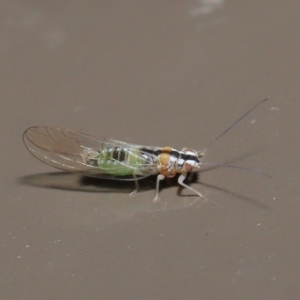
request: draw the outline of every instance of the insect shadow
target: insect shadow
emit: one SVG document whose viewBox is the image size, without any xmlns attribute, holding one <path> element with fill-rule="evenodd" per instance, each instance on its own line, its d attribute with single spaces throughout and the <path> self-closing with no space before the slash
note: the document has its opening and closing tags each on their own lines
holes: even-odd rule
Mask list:
<svg viewBox="0 0 300 300">
<path fill-rule="evenodd" d="M 85 176 L 80 173 L 72 172 L 52 172 L 50 173 L 42 173 L 26 176 L 21 177 L 17 180 L 22 184 L 38 187 L 54 189 L 88 192 L 113 193 L 128 193 L 132 192 L 134 185 L 132 181 L 126 181 L 110 180 Z M 140 182 L 140 187 L 141 191 L 150 190 L 154 188 L 154 185 L 144 180 Z"/>
<path fill-rule="evenodd" d="M 128 194 L 134 190 L 134 183 L 132 180 L 128 181 L 124 180 L 112 180 L 99 178 L 95 177 L 85 176 L 80 173 L 72 172 L 52 172 L 50 173 L 42 173 L 20 177 L 18 180 L 19 183 L 32 186 L 44 188 L 65 190 L 86 192 L 113 193 L 124 193 Z M 156 175 L 139 180 L 139 191 L 151 191 L 155 190 L 156 180 Z M 178 187 L 177 179 L 178 181 L 178 176 L 165 180 L 161 185 L 161 189 L 165 189 L 174 186 Z M 193 183 L 198 182 L 199 175 L 195 173 L 189 176 L 186 182 Z"/>
</svg>

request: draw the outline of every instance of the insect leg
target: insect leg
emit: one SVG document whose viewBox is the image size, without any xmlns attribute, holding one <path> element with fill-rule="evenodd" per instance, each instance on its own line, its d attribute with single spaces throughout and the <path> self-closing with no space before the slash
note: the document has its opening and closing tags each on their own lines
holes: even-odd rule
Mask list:
<svg viewBox="0 0 300 300">
<path fill-rule="evenodd" d="M 164 179 L 165 179 L 165 176 L 161 174 L 160 173 L 157 177 L 156 190 L 155 199 L 154 197 L 154 202 L 158 201 L 159 199 L 159 182 Z"/>
<path fill-rule="evenodd" d="M 201 193 L 189 186 L 183 182 L 185 179 L 187 174 L 181 174 L 178 179 L 178 183 L 182 186 L 194 193 L 196 194 L 205 200 L 205 198 Z"/>
<path fill-rule="evenodd" d="M 132 196 L 136 194 L 139 188 L 139 186 L 138 181 L 134 172 L 133 171 L 132 177 L 133 175 L 135 186 L 135 187 L 134 191 L 129 194 L 129 196 Z"/>
</svg>

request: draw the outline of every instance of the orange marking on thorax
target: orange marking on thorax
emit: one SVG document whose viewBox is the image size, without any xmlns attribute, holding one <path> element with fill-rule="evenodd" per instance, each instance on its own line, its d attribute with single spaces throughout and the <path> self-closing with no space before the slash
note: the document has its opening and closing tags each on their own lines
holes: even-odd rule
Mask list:
<svg viewBox="0 0 300 300">
<path fill-rule="evenodd" d="M 160 150 L 164 153 L 159 154 L 158 159 L 160 173 L 165 176 L 169 178 L 174 177 L 176 174 L 177 173 L 175 169 L 171 168 L 170 170 L 170 157 L 171 157 L 170 153 L 172 150 L 172 148 L 170 147 L 164 147 Z"/>
<path fill-rule="evenodd" d="M 164 147 L 160 149 L 162 152 L 171 152 L 173 148 L 168 146 Z"/>
</svg>

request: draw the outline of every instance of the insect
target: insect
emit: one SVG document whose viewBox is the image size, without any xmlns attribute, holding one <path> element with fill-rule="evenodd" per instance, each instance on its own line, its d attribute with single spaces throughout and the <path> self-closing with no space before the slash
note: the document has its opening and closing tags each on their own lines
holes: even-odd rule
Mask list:
<svg viewBox="0 0 300 300">
<path fill-rule="evenodd" d="M 188 173 L 199 171 L 202 164 L 201 160 L 206 151 L 198 151 L 188 148 L 184 148 L 180 151 L 170 147 L 162 147 L 146 146 L 131 144 L 107 138 L 101 138 L 91 135 L 54 127 L 35 126 L 27 129 L 23 135 L 23 140 L 25 145 L 31 154 L 41 161 L 55 168 L 70 172 L 80 172 L 84 175 L 87 176 L 119 180 L 131 180 L 135 182 L 135 189 L 131 194 L 136 193 L 139 187 L 138 180 L 152 175 L 157 175 L 156 188 L 154 201 L 159 200 L 159 187 L 160 181 L 166 178 L 171 178 L 178 174 L 178 184 L 204 199 L 204 196 L 198 191 L 184 183 Z M 227 132 L 253 110 L 269 98 L 262 100 L 254 106 L 211 142 L 211 144 L 217 140 Z"/>
</svg>

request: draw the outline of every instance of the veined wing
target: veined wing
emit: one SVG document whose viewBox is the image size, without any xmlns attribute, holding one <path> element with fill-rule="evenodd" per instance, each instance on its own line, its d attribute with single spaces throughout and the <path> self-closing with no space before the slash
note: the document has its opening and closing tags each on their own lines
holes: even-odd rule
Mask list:
<svg viewBox="0 0 300 300">
<path fill-rule="evenodd" d="M 23 140 L 25 145 L 31 154 L 44 163 L 58 169 L 71 172 L 81 172 L 85 175 L 88 176 L 112 179 L 130 180 L 134 180 L 133 173 L 136 178 L 140 179 L 157 173 L 157 169 L 156 164 L 147 162 L 144 157 L 146 156 L 155 162 L 156 157 L 153 153 L 158 147 L 145 146 L 130 144 L 106 138 L 101 138 L 91 135 L 54 127 L 41 127 L 37 126 L 28 128 L 23 135 Z M 140 163 L 136 164 L 131 162 L 114 160 L 113 169 L 106 165 L 102 167 L 88 164 L 84 158 L 84 153 L 91 152 L 101 152 L 103 149 L 119 147 L 129 152 L 131 156 L 133 155 L 139 158 L 139 161 L 145 161 L 144 165 Z M 117 177 L 124 168 L 128 168 L 131 175 L 124 177 Z"/>
</svg>

